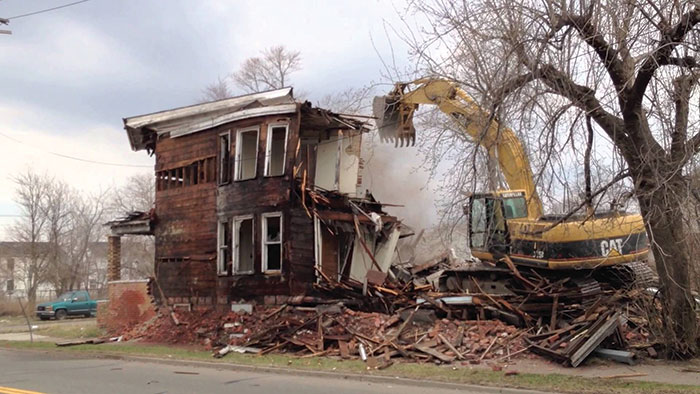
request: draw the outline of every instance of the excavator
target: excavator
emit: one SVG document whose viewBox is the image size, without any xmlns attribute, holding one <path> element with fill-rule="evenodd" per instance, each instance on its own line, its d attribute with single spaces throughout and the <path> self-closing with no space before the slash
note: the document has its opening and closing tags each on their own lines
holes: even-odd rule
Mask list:
<svg viewBox="0 0 700 394">
<path fill-rule="evenodd" d="M 387 96 L 374 97 L 373 108 L 379 134 L 382 140 L 392 140 L 401 145 L 415 144 L 415 130 L 413 117 L 420 105 L 435 106 L 455 122 L 470 140 L 484 148 L 499 166 L 508 189 L 471 194 L 464 211 L 468 219 L 468 245 L 472 255 L 493 267 L 476 269 L 483 276 L 486 271 L 491 278 L 490 284 L 482 282 L 481 287 L 489 286 L 494 290 L 506 291 L 496 267 L 501 267 L 501 274 L 524 268 L 555 278 L 567 277 L 583 296 L 600 294 L 602 284 L 615 287 L 646 286 L 654 282 L 654 276 L 646 261 L 650 252 L 643 219 L 640 215 L 617 211 L 591 212 L 578 216 L 546 215 L 537 192 L 532 170 L 523 145 L 513 130 L 502 125 L 454 82 L 442 79 L 429 79 L 397 84 Z M 447 275 L 446 286 L 449 290 L 472 290 L 477 273 L 454 270 Z"/>
</svg>

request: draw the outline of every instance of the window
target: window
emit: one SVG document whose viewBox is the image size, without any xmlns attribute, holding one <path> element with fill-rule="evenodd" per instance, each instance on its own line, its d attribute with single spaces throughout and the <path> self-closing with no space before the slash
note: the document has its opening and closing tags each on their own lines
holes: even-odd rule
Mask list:
<svg viewBox="0 0 700 394">
<path fill-rule="evenodd" d="M 482 198 L 472 200 L 471 215 L 471 247 L 476 248 L 482 248 L 485 246 L 486 220 L 486 204 L 484 198 Z"/>
<path fill-rule="evenodd" d="M 506 198 L 503 199 L 503 203 L 505 211 L 505 215 L 507 219 L 522 218 L 527 216 L 527 206 L 526 202 L 525 197 L 521 196 L 522 197 Z"/>
<path fill-rule="evenodd" d="M 8 279 L 6 282 L 6 292 L 8 292 L 9 293 L 14 291 L 14 280 L 12 279 Z"/>
<path fill-rule="evenodd" d="M 15 264 L 14 258 L 7 258 L 6 263 L 7 267 L 7 271 L 11 274 L 14 272 Z"/>
<path fill-rule="evenodd" d="M 230 173 L 231 169 L 230 164 L 230 131 L 219 135 L 219 184 L 224 184 L 230 182 Z"/>
<path fill-rule="evenodd" d="M 259 131 L 257 127 L 250 129 L 238 130 L 236 141 L 236 161 L 235 180 L 244 180 L 256 178 L 256 173 L 258 150 Z"/>
<path fill-rule="evenodd" d="M 76 302 L 83 302 L 87 301 L 87 297 L 85 293 L 80 292 L 78 293 L 74 293 L 73 298 L 74 298 Z"/>
<path fill-rule="evenodd" d="M 282 255 L 282 213 L 268 213 L 262 215 L 262 241 L 263 271 L 266 272 L 277 271 L 281 271 Z"/>
<path fill-rule="evenodd" d="M 284 124 L 285 125 L 272 125 L 268 126 L 266 155 L 265 166 L 265 176 L 276 176 L 283 175 L 285 170 L 286 148 L 288 125 Z"/>
<path fill-rule="evenodd" d="M 227 274 L 231 259 L 231 254 L 229 244 L 231 239 L 230 234 L 230 229 L 228 220 L 220 220 L 218 223 L 217 239 L 218 239 L 217 257 L 218 273 L 221 274 Z"/>
<path fill-rule="evenodd" d="M 243 217 L 239 217 L 234 220 L 234 272 L 237 274 L 248 274 L 254 272 L 254 238 L 253 215 Z"/>
<path fill-rule="evenodd" d="M 210 157 L 198 160 L 186 166 L 156 172 L 156 190 L 159 191 L 211 182 L 214 182 L 214 174 L 215 156 Z"/>
</svg>

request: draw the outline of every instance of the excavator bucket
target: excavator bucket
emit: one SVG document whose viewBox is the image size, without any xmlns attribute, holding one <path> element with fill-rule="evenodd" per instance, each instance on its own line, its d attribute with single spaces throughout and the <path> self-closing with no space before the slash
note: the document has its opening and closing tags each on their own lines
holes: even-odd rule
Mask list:
<svg viewBox="0 0 700 394">
<path fill-rule="evenodd" d="M 381 142 L 394 142 L 396 147 L 411 146 L 415 145 L 415 129 L 413 123 L 413 115 L 418 105 L 415 105 L 402 103 L 400 99 L 396 95 L 378 96 L 373 99 L 373 113 L 376 120 L 376 124 Z"/>
</svg>

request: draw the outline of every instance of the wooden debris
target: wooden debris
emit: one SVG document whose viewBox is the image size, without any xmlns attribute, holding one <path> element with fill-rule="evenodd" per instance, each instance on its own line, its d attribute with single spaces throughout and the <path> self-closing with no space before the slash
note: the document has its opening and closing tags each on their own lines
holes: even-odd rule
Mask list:
<svg viewBox="0 0 700 394">
<path fill-rule="evenodd" d="M 624 378 L 641 377 L 649 375 L 645 373 L 629 373 L 627 374 L 618 374 L 614 375 L 602 376 L 599 378 L 604 379 L 615 379 Z"/>
<path fill-rule="evenodd" d="M 60 342 L 56 342 L 55 345 L 61 347 L 72 346 L 84 344 L 99 344 L 107 342 L 107 339 L 101 338 L 91 338 L 89 339 L 83 339 L 64 341 Z"/>
</svg>

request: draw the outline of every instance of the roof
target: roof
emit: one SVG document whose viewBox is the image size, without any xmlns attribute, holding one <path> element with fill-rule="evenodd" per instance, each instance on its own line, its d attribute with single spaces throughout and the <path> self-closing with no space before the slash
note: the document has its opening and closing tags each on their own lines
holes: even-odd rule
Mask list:
<svg viewBox="0 0 700 394">
<path fill-rule="evenodd" d="M 11 242 L 0 242 L 0 257 L 16 257 L 14 258 L 28 257 L 31 253 L 31 242 Z M 49 242 L 35 242 L 36 252 L 39 254 L 45 254 L 50 251 L 51 245 Z"/>
<path fill-rule="evenodd" d="M 115 219 L 105 224 L 110 227 L 113 235 L 153 235 L 152 226 L 155 215 L 153 208 L 152 210 L 148 212 L 136 211 L 128 212 L 123 216 Z"/>
<path fill-rule="evenodd" d="M 257 93 L 167 110 L 123 119 L 132 150 L 137 151 L 145 149 L 153 150 L 157 136 L 168 133 L 170 137 L 179 137 L 214 127 L 229 122 L 260 116 L 293 113 L 297 111 L 297 104 L 293 97 L 292 87 Z"/>
</svg>

